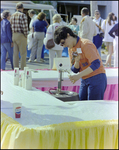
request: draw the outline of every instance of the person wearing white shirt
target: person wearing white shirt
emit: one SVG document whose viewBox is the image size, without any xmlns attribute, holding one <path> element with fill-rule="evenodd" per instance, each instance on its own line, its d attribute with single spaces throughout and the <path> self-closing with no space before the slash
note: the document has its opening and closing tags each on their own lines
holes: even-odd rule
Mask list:
<svg viewBox="0 0 119 150">
<path fill-rule="evenodd" d="M 104 39 L 103 40 L 106 45 L 108 52 L 108 54 L 106 60 L 105 67 L 108 67 L 108 63 L 110 68 L 111 66 L 111 60 L 113 52 L 113 37 L 110 36 L 109 33 L 108 33 L 115 24 L 115 17 L 114 13 L 110 12 L 108 15 L 107 19 L 103 21 L 102 25 L 101 26 L 102 31 L 103 29 L 104 35 Z"/>
<path fill-rule="evenodd" d="M 113 41 L 114 55 L 114 67 L 118 67 L 118 41 L 119 33 L 118 29 L 119 25 L 119 21 L 118 24 L 117 22 L 109 32 L 109 34 L 112 38 L 113 36 Z"/>
<path fill-rule="evenodd" d="M 82 19 L 79 25 L 79 30 L 80 28 L 79 35 L 80 37 L 85 39 L 89 39 L 92 43 L 93 39 L 93 36 L 96 36 L 97 35 L 96 26 L 92 19 L 89 17 L 89 12 L 88 8 L 85 7 L 81 9 L 81 13 Z"/>
<path fill-rule="evenodd" d="M 59 14 L 55 14 L 53 17 L 53 24 L 49 26 L 46 33 L 46 37 L 44 39 L 44 44 L 45 46 L 48 40 L 53 38 L 54 40 L 54 35 L 53 37 L 56 28 L 59 26 L 61 26 L 60 21 L 61 23 L 61 16 Z M 55 57 L 55 53 L 56 55 L 56 57 L 62 57 L 63 46 L 57 45 L 55 42 L 55 46 L 53 48 L 49 49 L 49 69 L 52 69 L 53 67 L 53 61 Z"/>
<path fill-rule="evenodd" d="M 33 22 L 37 19 L 37 14 L 36 16 L 34 9 L 33 11 L 32 9 L 28 11 L 29 16 L 31 19 L 29 26 L 30 30 L 31 33 L 32 31 L 32 26 Z"/>
<path fill-rule="evenodd" d="M 99 10 L 95 10 L 94 15 L 95 16 L 93 20 L 94 21 L 96 25 L 97 35 L 93 37 L 93 42 L 95 45 L 101 57 L 101 49 L 103 37 L 103 31 L 101 29 L 102 22 L 105 20 L 101 18 L 100 15 L 100 11 Z"/>
<path fill-rule="evenodd" d="M 33 48 L 34 50 L 32 42 L 33 43 L 34 43 L 34 39 L 32 33 L 33 33 L 32 29 L 32 25 L 35 20 L 37 19 L 37 15 L 36 15 L 34 10 L 32 9 L 28 11 L 29 16 L 31 19 L 29 26 L 30 32 L 29 31 L 28 41 L 29 39 L 28 47 L 29 49 L 29 45 L 31 45 L 30 48 L 31 46 L 30 50 L 31 48 L 30 57 L 30 59 L 33 54 L 34 52 Z M 29 59 L 28 62 L 31 62 L 33 60 Z M 30 39 L 30 37 L 31 37 L 31 38 Z M 32 41 L 31 42 L 31 40 L 32 40 Z"/>
</svg>

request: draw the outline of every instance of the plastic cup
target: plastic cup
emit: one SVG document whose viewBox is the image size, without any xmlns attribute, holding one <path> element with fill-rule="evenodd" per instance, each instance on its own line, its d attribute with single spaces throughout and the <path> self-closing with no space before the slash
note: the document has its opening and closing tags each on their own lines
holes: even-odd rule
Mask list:
<svg viewBox="0 0 119 150">
<path fill-rule="evenodd" d="M 14 118 L 21 118 L 21 111 L 22 103 L 13 103 L 13 112 Z"/>
</svg>

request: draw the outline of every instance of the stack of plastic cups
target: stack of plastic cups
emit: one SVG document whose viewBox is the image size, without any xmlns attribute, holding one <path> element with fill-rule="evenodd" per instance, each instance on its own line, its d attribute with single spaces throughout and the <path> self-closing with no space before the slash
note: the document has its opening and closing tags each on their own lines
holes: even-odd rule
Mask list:
<svg viewBox="0 0 119 150">
<path fill-rule="evenodd" d="M 27 69 L 25 73 L 25 89 L 27 90 L 31 90 L 32 88 L 32 77 L 31 70 L 29 69 Z"/>
<path fill-rule="evenodd" d="M 27 69 L 29 69 L 29 67 L 24 67 L 24 71 L 22 75 L 22 87 L 25 88 L 25 74 Z"/>
<path fill-rule="evenodd" d="M 19 85 L 19 68 L 14 68 L 14 85 Z"/>
</svg>

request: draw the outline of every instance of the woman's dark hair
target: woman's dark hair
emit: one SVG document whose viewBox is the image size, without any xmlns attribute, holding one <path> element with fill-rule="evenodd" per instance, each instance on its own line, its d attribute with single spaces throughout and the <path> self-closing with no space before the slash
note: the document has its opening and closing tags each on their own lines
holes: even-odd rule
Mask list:
<svg viewBox="0 0 119 150">
<path fill-rule="evenodd" d="M 77 18 L 73 17 L 72 20 L 73 18 L 76 23 L 77 23 Z"/>
<path fill-rule="evenodd" d="M 37 17 L 37 19 L 41 20 L 41 21 L 45 18 L 46 14 L 42 12 L 40 12 Z"/>
<path fill-rule="evenodd" d="M 62 26 L 57 27 L 54 33 L 54 40 L 56 44 L 60 44 L 61 39 L 66 39 L 67 37 L 67 33 L 71 34 L 69 35 L 75 38 L 77 38 L 77 35 L 73 33 L 73 32 L 69 27 L 65 26 L 62 25 Z"/>
<path fill-rule="evenodd" d="M 81 11 L 83 14 L 88 15 L 89 13 L 89 12 L 88 8 L 84 7 L 81 9 Z"/>
<path fill-rule="evenodd" d="M 113 20 L 114 13 L 111 12 L 108 14 L 107 21 L 109 24 L 110 26 L 111 24 L 111 20 L 114 21 L 114 18 Z"/>
<path fill-rule="evenodd" d="M 5 10 L 2 12 L 2 16 L 3 20 L 5 17 L 7 20 L 8 15 L 9 17 L 10 11 L 9 10 Z"/>
</svg>

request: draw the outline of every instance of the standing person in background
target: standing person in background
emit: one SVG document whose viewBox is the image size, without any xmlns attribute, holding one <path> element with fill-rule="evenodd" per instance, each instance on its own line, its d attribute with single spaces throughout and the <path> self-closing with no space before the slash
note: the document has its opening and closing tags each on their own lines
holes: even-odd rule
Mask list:
<svg viewBox="0 0 119 150">
<path fill-rule="evenodd" d="M 29 16 L 31 19 L 29 26 L 30 32 L 31 34 L 32 30 L 32 26 L 33 22 L 37 19 L 37 15 L 36 15 L 34 10 L 32 9 L 28 11 Z"/>
<path fill-rule="evenodd" d="M 31 19 L 29 26 L 30 31 L 28 37 L 27 37 L 30 42 L 29 36 L 30 36 L 31 33 L 32 35 L 32 26 L 33 22 L 37 19 L 37 15 L 36 15 L 34 10 L 32 9 L 28 11 L 28 14 Z M 31 54 L 33 51 L 32 47 L 30 50 L 27 50 L 27 55 L 29 55 L 29 57 L 30 58 L 30 55 L 33 55 Z M 32 42 L 34 45 L 34 38 L 32 38 L 33 42 Z M 31 59 L 30 59 L 27 61 L 30 62 L 31 62 Z M 28 42 L 27 44 L 29 44 Z"/>
<path fill-rule="evenodd" d="M 45 27 L 48 27 L 49 25 L 49 24 L 46 19 L 46 14 L 42 12 L 40 12 L 37 17 L 37 20 L 34 21 L 32 25 L 32 30 L 34 38 L 34 44 L 32 48 L 32 53 L 31 51 L 30 60 L 28 61 L 41 62 L 41 56 L 43 44 L 43 40 L 45 36 Z M 35 56 L 37 56 L 37 59 L 35 59 Z"/>
<path fill-rule="evenodd" d="M 66 25 L 71 29 L 73 29 L 71 30 L 75 33 L 74 34 L 78 35 L 79 29 L 79 25 L 77 23 L 77 18 L 72 17 L 74 18 L 71 19 L 71 23 L 70 21 L 69 25 Z"/>
<path fill-rule="evenodd" d="M 23 4 L 20 2 L 16 4 L 16 10 L 17 10 L 11 17 L 11 26 L 13 35 L 12 38 L 14 46 L 13 57 L 14 67 L 19 67 L 19 53 L 20 51 L 21 61 L 21 70 L 23 70 L 25 66 L 26 68 L 26 63 L 27 47 L 27 42 L 28 28 L 27 17 L 23 12 Z"/>
<path fill-rule="evenodd" d="M 41 62 L 45 62 L 44 57 L 44 55 L 45 45 L 43 44 L 41 56 Z M 44 30 L 45 33 L 45 37 L 46 35 L 47 28 L 45 26 L 45 32 Z"/>
<path fill-rule="evenodd" d="M 29 26 L 30 32 L 31 34 L 32 32 L 32 25 L 35 20 L 37 20 L 37 15 L 36 15 L 34 10 L 32 9 L 28 11 L 29 16 L 31 19 Z M 44 46 L 43 44 L 42 50 L 41 61 L 44 61 L 44 58 L 43 60 L 44 56 Z M 33 52 L 33 48 L 31 48 L 31 52 L 30 54 L 33 55 L 31 54 Z M 29 59 L 28 62 L 31 62 L 31 59 Z M 45 28 L 45 32 L 46 34 L 46 30 Z M 34 42 L 33 41 L 33 43 L 34 43 Z"/>
<path fill-rule="evenodd" d="M 113 36 L 113 41 L 114 55 L 114 67 L 118 67 L 118 39 L 119 33 L 118 29 L 119 27 L 119 23 L 116 23 L 109 32 L 109 34 L 112 38 Z"/>
<path fill-rule="evenodd" d="M 1 24 L 1 69 L 4 70 L 5 70 L 6 56 L 7 52 L 8 52 L 11 64 L 11 68 L 14 69 L 13 64 L 13 48 L 12 33 L 11 26 L 9 21 L 11 16 L 10 11 L 8 10 L 4 10 L 2 14 L 3 21 L 2 19 Z"/>
<path fill-rule="evenodd" d="M 80 36 L 81 38 L 90 39 L 88 40 L 93 41 L 93 36 L 96 36 L 97 35 L 96 26 L 92 19 L 89 17 L 89 12 L 88 8 L 85 7 L 81 9 L 81 16 L 83 17 L 81 21 L 79 26 L 80 32 Z"/>
<path fill-rule="evenodd" d="M 93 42 L 95 45 L 101 57 L 101 49 L 103 37 L 103 31 L 101 29 L 101 25 L 104 20 L 104 18 L 103 20 L 100 16 L 100 14 L 99 10 L 95 10 L 94 16 L 96 17 L 92 20 L 94 21 L 96 25 L 97 35 L 93 37 Z"/>
<path fill-rule="evenodd" d="M 104 37 L 103 41 L 105 42 L 108 52 L 108 54 L 106 60 L 105 67 L 108 67 L 108 63 L 110 68 L 111 66 L 111 60 L 113 52 L 113 37 L 111 37 L 108 33 L 114 25 L 115 23 L 115 17 L 114 13 L 110 12 L 108 15 L 107 19 L 103 21 L 103 22 L 101 26 L 102 29 L 104 33 Z"/>
<path fill-rule="evenodd" d="M 48 40 L 53 38 L 54 39 L 53 35 L 54 35 L 55 30 L 58 26 L 62 26 L 60 24 L 61 20 L 61 16 L 59 14 L 55 14 L 52 19 L 53 19 L 53 24 L 49 26 L 46 33 L 46 37 L 44 39 L 44 44 L 45 46 Z M 55 57 L 55 53 L 56 53 L 56 57 L 62 57 L 62 53 L 63 47 L 59 45 L 55 44 L 55 45 L 56 46 L 51 49 L 49 49 L 49 69 L 52 69 L 53 67 L 53 61 Z"/>
</svg>

